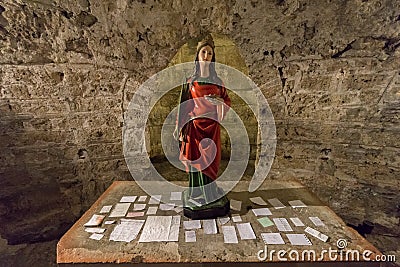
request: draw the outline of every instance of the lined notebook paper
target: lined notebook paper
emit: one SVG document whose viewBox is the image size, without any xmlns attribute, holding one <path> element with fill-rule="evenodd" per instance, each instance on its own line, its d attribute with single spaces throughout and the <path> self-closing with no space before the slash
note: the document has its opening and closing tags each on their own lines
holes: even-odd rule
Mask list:
<svg viewBox="0 0 400 267">
<path fill-rule="evenodd" d="M 265 244 L 269 245 L 270 244 L 285 244 L 284 239 L 283 241 L 282 237 L 280 233 L 261 233 L 261 236 Z"/>
<path fill-rule="evenodd" d="M 293 231 L 293 230 L 289 224 L 286 218 L 273 218 L 273 220 L 275 224 L 279 231 Z"/>
</svg>

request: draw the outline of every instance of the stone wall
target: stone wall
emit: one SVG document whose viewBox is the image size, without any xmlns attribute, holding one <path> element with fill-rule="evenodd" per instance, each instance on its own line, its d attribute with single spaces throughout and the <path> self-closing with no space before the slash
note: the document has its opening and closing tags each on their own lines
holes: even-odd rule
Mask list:
<svg viewBox="0 0 400 267">
<path fill-rule="evenodd" d="M 334 0 L 206 1 L 202 4 L 189 0 L 159 1 L 144 0 L 140 1 L 119 0 L 115 1 L 3 0 L 0 4 L 0 111 L 0 177 L 0 236 L 12 244 L 49 240 L 59 237 L 113 180 L 131 179 L 122 154 L 123 113 L 136 89 L 150 76 L 166 67 L 183 44 L 205 32 L 223 35 L 233 41 L 249 69 L 249 75 L 265 94 L 276 120 L 278 139 L 276 157 L 269 179 L 278 179 L 290 176 L 299 179 L 348 222 L 356 224 L 368 219 L 375 223 L 377 233 L 399 234 L 399 160 L 400 48 L 400 3 L 390 0 Z"/>
</svg>

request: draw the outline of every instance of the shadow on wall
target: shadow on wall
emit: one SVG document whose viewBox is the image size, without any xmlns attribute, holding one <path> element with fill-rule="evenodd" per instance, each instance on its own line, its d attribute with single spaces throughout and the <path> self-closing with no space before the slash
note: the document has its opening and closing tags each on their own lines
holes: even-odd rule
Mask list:
<svg viewBox="0 0 400 267">
<path fill-rule="evenodd" d="M 35 144 L 47 136 L 39 137 L 37 132 L 28 133 L 25 129 L 26 125 L 39 121 L 32 116 L 14 114 L 11 101 L 1 101 L 0 110 L 3 115 L 0 121 L 0 144 L 1 149 L 0 158 L 0 213 L 0 235 L 7 240 L 9 245 L 24 243 L 32 243 L 57 239 L 67 230 L 76 218 L 70 211 L 68 198 L 60 190 L 60 185 L 56 178 L 60 175 L 60 170 L 67 172 L 73 170 L 66 170 L 65 166 L 58 168 L 56 157 L 61 153 L 56 146 L 44 146 L 40 149 Z M 49 160 L 54 163 L 49 165 Z"/>
</svg>

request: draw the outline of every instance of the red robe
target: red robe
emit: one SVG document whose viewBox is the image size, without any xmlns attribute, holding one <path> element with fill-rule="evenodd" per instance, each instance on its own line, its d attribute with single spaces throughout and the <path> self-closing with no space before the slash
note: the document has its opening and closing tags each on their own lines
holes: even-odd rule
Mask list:
<svg viewBox="0 0 400 267">
<path fill-rule="evenodd" d="M 190 169 L 189 164 L 214 180 L 216 180 L 221 158 L 221 149 L 220 126 L 218 122 L 223 119 L 230 106 L 231 102 L 225 87 L 209 83 L 205 83 L 194 81 L 193 86 L 189 89 L 188 94 L 189 100 L 186 105 L 181 106 L 179 121 L 181 125 L 184 120 L 190 120 L 186 130 L 186 137 L 182 143 L 179 158 L 185 166 L 188 173 Z M 210 94 L 220 96 L 226 105 L 213 105 L 203 97 Z M 209 137 L 215 144 L 215 147 L 210 140 L 202 140 Z"/>
</svg>

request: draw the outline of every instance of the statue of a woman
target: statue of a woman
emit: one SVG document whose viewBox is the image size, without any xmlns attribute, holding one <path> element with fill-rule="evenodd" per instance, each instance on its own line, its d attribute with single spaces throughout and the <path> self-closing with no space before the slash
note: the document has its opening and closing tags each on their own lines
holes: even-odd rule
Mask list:
<svg viewBox="0 0 400 267">
<path fill-rule="evenodd" d="M 189 174 L 189 190 L 185 193 L 188 200 L 198 205 L 206 206 L 211 203 L 215 203 L 225 195 L 215 182 L 220 165 L 221 155 L 220 122 L 224 117 L 230 106 L 231 101 L 224 86 L 222 81 L 218 76 L 215 70 L 215 60 L 214 43 L 210 35 L 198 43 L 195 62 L 195 70 L 193 75 L 187 79 L 182 89 L 176 129 L 174 135 L 181 141 L 180 150 L 180 159 Z"/>
</svg>

